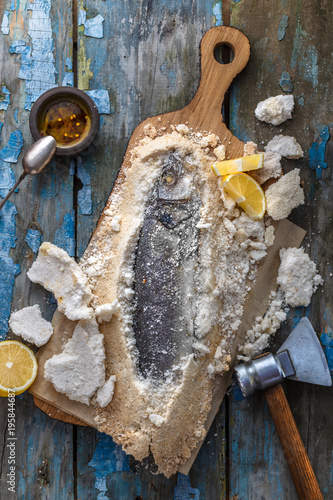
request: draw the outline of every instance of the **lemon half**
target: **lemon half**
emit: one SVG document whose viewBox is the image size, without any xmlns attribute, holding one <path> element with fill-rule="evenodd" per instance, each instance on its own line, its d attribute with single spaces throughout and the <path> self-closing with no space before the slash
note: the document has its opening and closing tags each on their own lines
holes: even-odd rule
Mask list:
<svg viewBox="0 0 333 500">
<path fill-rule="evenodd" d="M 253 219 L 262 219 L 266 210 L 266 204 L 265 195 L 260 185 L 250 176 L 244 173 L 238 173 L 236 174 L 231 174 L 223 177 L 221 184 L 226 191 L 245 212 Z"/>
<path fill-rule="evenodd" d="M 7 397 L 9 391 L 18 395 L 22 393 L 30 387 L 34 381 L 37 375 L 37 371 L 38 367 L 36 358 L 32 350 L 20 342 L 12 340 L 0 342 L 0 396 Z"/>
</svg>

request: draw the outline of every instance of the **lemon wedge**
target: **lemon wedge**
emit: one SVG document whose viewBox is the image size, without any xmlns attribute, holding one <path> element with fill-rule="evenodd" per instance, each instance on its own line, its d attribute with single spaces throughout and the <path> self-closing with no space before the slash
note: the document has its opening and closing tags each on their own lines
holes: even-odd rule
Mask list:
<svg viewBox="0 0 333 500">
<path fill-rule="evenodd" d="M 259 153 L 257 154 L 248 156 L 240 158 L 223 161 L 212 165 L 212 169 L 216 176 L 223 176 L 229 174 L 248 171 L 255 170 L 262 168 L 264 164 L 264 153 Z"/>
<path fill-rule="evenodd" d="M 221 185 L 226 191 L 245 212 L 253 219 L 262 219 L 266 210 L 266 204 L 265 195 L 260 185 L 250 176 L 244 173 L 238 173 L 225 176 L 222 180 Z"/>
<path fill-rule="evenodd" d="M 20 342 L 12 340 L 0 342 L 0 396 L 7 397 L 9 391 L 18 395 L 22 393 L 30 387 L 36 378 L 38 366 L 36 358 L 33 352 L 26 346 Z"/>
</svg>

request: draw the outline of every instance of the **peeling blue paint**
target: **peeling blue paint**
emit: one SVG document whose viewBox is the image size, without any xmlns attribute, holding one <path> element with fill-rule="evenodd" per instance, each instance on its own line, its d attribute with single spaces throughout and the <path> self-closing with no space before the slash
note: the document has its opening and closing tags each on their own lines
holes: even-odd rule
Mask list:
<svg viewBox="0 0 333 500">
<path fill-rule="evenodd" d="M 104 18 L 99 14 L 93 18 L 88 20 L 86 18 L 86 11 L 81 9 L 80 8 L 78 16 L 78 25 L 84 25 L 84 35 L 95 38 L 103 38 L 103 26 Z"/>
<path fill-rule="evenodd" d="M 75 216 L 74 209 L 71 213 L 65 214 L 62 226 L 56 230 L 54 240 L 54 244 L 63 249 L 72 257 L 76 256 L 75 255 Z"/>
<path fill-rule="evenodd" d="M 18 108 L 16 108 L 14 114 L 14 119 L 16 122 L 17 124 L 18 122 Z"/>
<path fill-rule="evenodd" d="M 178 473 L 178 477 L 177 484 L 174 490 L 174 500 L 188 500 L 192 499 L 195 500 L 199 500 L 200 498 L 200 493 L 198 489 L 196 488 L 192 488 L 190 482 L 189 476 L 184 475 L 180 473 Z"/>
<path fill-rule="evenodd" d="M 111 108 L 109 95 L 107 90 L 100 89 L 98 90 L 94 90 L 86 91 L 87 94 L 93 99 L 97 106 L 98 110 L 100 114 L 110 114 L 111 112 Z"/>
<path fill-rule="evenodd" d="M 6 146 L 0 150 L 0 196 L 4 197 L 13 186 L 15 183 L 15 175 L 11 167 L 11 163 L 17 163 L 18 157 L 22 149 L 23 145 L 23 138 L 22 134 L 20 130 L 14 130 L 11 134 L 8 142 Z M 1 125 L 0 129 L 3 127 Z"/>
<path fill-rule="evenodd" d="M 122 451 L 121 447 L 113 442 L 110 436 L 103 434 L 99 434 L 99 439 L 92 458 L 88 465 L 95 469 L 95 487 L 99 492 L 97 498 L 99 500 L 109 500 L 109 497 L 104 494 L 107 492 L 106 481 L 108 475 L 115 472 L 119 472 L 130 471 L 129 462 L 129 457 Z"/>
<path fill-rule="evenodd" d="M 1 134 L 2 128 L 4 124 L 1 122 L 0 123 L 0 141 L 1 139 Z"/>
<path fill-rule="evenodd" d="M 62 86 L 69 86 L 73 87 L 74 85 L 74 74 L 71 72 L 66 72 L 64 77 L 62 81 Z"/>
<path fill-rule="evenodd" d="M 213 14 L 215 18 L 214 26 L 220 26 L 223 24 L 222 19 L 222 3 L 220 2 L 218 2 L 213 5 Z"/>
<path fill-rule="evenodd" d="M 66 60 L 66 65 L 68 69 L 68 70 L 72 70 L 73 68 L 72 62 L 72 58 L 71 57 L 67 57 Z"/>
<path fill-rule="evenodd" d="M 15 11 L 15 0 L 11 0 L 10 9 L 11 11 Z"/>
<path fill-rule="evenodd" d="M 35 0 L 33 3 L 29 3 L 28 9 L 32 11 L 32 15 L 29 21 L 28 33 L 32 41 L 32 47 L 28 46 L 24 41 L 14 41 L 10 48 L 10 52 L 21 54 L 21 65 L 18 77 L 26 81 L 26 88 L 27 98 L 25 104 L 25 109 L 30 110 L 32 103 L 36 101 L 39 96 L 47 90 L 56 87 L 55 76 L 56 72 L 53 53 L 54 49 L 50 16 L 51 0 Z"/>
<path fill-rule="evenodd" d="M 316 171 L 316 179 L 322 179 L 322 169 L 327 168 L 327 164 L 325 161 L 325 154 L 326 146 L 330 136 L 328 126 L 323 126 L 321 131 L 319 135 L 320 135 L 320 142 L 314 141 L 309 151 L 309 165 L 311 169 Z"/>
<path fill-rule="evenodd" d="M 278 40 L 281 41 L 284 39 L 288 25 L 288 21 L 289 17 L 288 15 L 283 14 L 280 21 L 278 31 Z"/>
<path fill-rule="evenodd" d="M 86 11 L 82 9 L 79 9 L 78 16 L 78 25 L 81 26 L 79 25 L 84 25 L 84 23 L 86 20 Z"/>
<path fill-rule="evenodd" d="M 333 378 L 333 337 L 325 333 L 320 336 L 320 340 L 325 352 L 329 368 L 331 372 Z"/>
<path fill-rule="evenodd" d="M 35 254 L 37 253 L 41 243 L 42 238 L 39 230 L 29 229 L 26 236 L 25 241 L 28 244 L 31 249 Z"/>
<path fill-rule="evenodd" d="M 9 33 L 9 20 L 10 12 L 6 10 L 5 9 L 3 16 L 1 27 L 1 32 L 6 35 L 10 34 Z"/>
<path fill-rule="evenodd" d="M 4 198 L 12 187 L 14 186 L 15 182 L 15 175 L 12 169 L 9 164 L 0 160 L 0 195 Z"/>
<path fill-rule="evenodd" d="M 293 86 L 290 74 L 286 71 L 281 75 L 279 82 L 279 84 L 281 88 L 284 92 L 291 93 L 293 90 Z"/>
<path fill-rule="evenodd" d="M 22 132 L 18 129 L 11 133 L 10 138 L 6 146 L 0 150 L 0 159 L 6 162 L 11 163 L 17 163 L 18 157 L 20 153 L 23 146 L 23 139 Z"/>
<path fill-rule="evenodd" d="M 15 217 L 17 213 L 16 207 L 8 200 L 0 212 L 0 287 L 1 291 L 0 298 L 0 338 L 2 341 L 6 337 L 8 329 L 8 322 L 10 314 L 12 296 L 15 278 L 20 272 L 20 267 L 18 264 L 14 264 L 13 260 L 10 256 L 10 250 L 15 247 L 16 235 L 16 224 Z"/>
<path fill-rule="evenodd" d="M 305 103 L 304 101 L 304 97 L 302 94 L 301 96 L 297 98 L 297 102 L 299 106 L 303 107 Z"/>
<path fill-rule="evenodd" d="M 79 178 L 83 185 L 82 189 L 78 191 L 78 202 L 82 215 L 88 215 L 92 214 L 92 196 L 91 179 L 89 173 L 85 170 L 82 161 L 82 159 L 79 155 L 77 158 L 77 177 Z"/>
<path fill-rule="evenodd" d="M 10 91 L 4 86 L 3 86 L 1 91 L 4 96 L 4 97 L 0 102 L 0 110 L 7 110 L 8 107 L 10 103 Z"/>
</svg>

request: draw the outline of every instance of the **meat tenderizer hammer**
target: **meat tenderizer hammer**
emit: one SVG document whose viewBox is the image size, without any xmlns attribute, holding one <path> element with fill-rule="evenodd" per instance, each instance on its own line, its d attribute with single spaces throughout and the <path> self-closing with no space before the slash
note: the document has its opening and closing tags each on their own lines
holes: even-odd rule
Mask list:
<svg viewBox="0 0 333 500">
<path fill-rule="evenodd" d="M 252 394 L 258 389 L 263 390 L 268 405 L 300 500 L 323 500 L 322 496 L 305 448 L 293 417 L 283 389 L 281 384 L 285 378 L 325 386 L 332 386 L 332 381 L 326 358 L 320 343 L 310 321 L 303 317 L 275 355 L 271 353 L 264 354 L 250 361 L 239 365 L 235 367 L 235 372 L 242 394 L 246 397 Z"/>
</svg>

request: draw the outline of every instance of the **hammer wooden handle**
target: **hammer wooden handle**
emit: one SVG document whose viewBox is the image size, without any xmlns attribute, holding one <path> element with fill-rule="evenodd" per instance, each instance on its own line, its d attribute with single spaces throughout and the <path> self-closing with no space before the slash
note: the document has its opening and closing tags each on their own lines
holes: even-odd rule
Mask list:
<svg viewBox="0 0 333 500">
<path fill-rule="evenodd" d="M 308 456 L 292 414 L 283 389 L 281 385 L 277 385 L 264 391 L 265 396 L 287 461 L 300 500 L 323 500 L 323 498 Z"/>
</svg>

